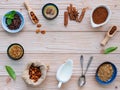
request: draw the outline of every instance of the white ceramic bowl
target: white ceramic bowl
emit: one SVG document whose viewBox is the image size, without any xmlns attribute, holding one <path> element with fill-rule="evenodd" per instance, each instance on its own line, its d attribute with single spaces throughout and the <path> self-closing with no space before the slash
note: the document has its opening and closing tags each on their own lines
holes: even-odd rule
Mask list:
<svg viewBox="0 0 120 90">
<path fill-rule="evenodd" d="M 92 10 L 90 18 L 91 24 L 93 28 L 99 27 L 105 25 L 110 19 L 111 15 L 111 11 L 109 7 L 105 5 L 100 5 L 96 7 Z M 95 9 L 100 8 L 98 7 L 103 7 L 107 9 L 108 13 L 108 16 L 106 20 L 104 20 L 106 21 L 100 24 L 97 24 L 93 22 L 93 20 L 92 16 Z"/>
<path fill-rule="evenodd" d="M 5 14 L 2 18 L 2 26 L 4 29 L 6 31 L 10 33 L 16 33 L 22 30 L 24 26 L 25 22 L 24 18 L 22 14 L 20 12 L 16 11 L 16 13 L 20 16 L 21 22 L 21 24 L 19 28 L 15 30 L 11 30 L 8 28 L 6 23 L 6 19 Z M 11 12 L 10 10 L 9 12 L 5 13 L 7 14 Z"/>
</svg>

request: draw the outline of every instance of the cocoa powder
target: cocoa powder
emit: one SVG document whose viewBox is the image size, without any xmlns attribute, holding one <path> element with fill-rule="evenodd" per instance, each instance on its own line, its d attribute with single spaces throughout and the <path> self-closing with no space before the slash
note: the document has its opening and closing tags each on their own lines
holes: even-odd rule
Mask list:
<svg viewBox="0 0 120 90">
<path fill-rule="evenodd" d="M 111 35 L 117 30 L 117 26 L 113 26 L 110 31 L 109 34 Z"/>
<path fill-rule="evenodd" d="M 106 8 L 104 7 L 99 7 L 95 9 L 92 16 L 94 23 L 99 24 L 100 24 L 106 21 L 106 20 L 108 16 L 108 12 Z"/>
</svg>

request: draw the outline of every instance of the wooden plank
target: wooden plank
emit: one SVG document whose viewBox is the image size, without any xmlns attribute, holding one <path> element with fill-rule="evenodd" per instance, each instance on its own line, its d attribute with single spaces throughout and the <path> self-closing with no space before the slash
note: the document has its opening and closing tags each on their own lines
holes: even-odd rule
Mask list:
<svg viewBox="0 0 120 90">
<path fill-rule="evenodd" d="M 6 55 L 8 54 L 0 54 L 0 75 L 7 75 L 7 71 L 6 73 L 4 66 L 7 65 L 9 65 L 13 67 L 14 69 L 15 67 L 15 70 L 17 74 L 17 75 L 21 75 L 27 63 L 33 61 L 40 61 L 46 64 L 46 65 L 50 65 L 50 69 L 48 73 L 48 75 L 55 75 L 57 70 L 61 64 L 62 64 L 68 59 L 72 59 L 74 63 L 73 68 L 73 75 L 78 76 L 80 75 L 81 71 L 80 67 L 80 63 L 79 59 L 81 54 L 27 54 L 25 53 L 23 58 L 21 60 L 17 61 L 12 60 Z M 90 56 L 94 56 L 93 63 L 92 61 L 91 67 L 90 67 L 88 72 L 87 75 L 91 75 L 94 76 L 97 68 L 100 64 L 106 61 L 109 61 L 115 64 L 118 69 L 118 71 L 119 71 L 120 64 L 119 59 L 120 59 L 120 55 L 118 54 L 102 55 L 104 54 L 83 54 L 84 56 L 84 70 L 85 68 Z M 120 73 L 118 72 L 118 75 L 120 75 Z"/>
<path fill-rule="evenodd" d="M 35 2 L 31 0 L 31 2 L 33 2 L 31 6 L 34 9 L 40 20 L 41 25 L 42 23 L 42 28 L 40 29 L 46 29 L 48 31 L 82 31 L 80 32 L 88 31 L 92 31 L 90 32 L 97 31 L 107 31 L 110 26 L 114 25 L 118 26 L 119 29 L 120 27 L 119 23 L 120 19 L 119 17 L 120 15 L 120 6 L 118 2 L 119 2 L 119 0 L 115 0 L 114 2 L 112 1 L 105 1 L 107 0 L 102 1 L 103 3 L 108 5 L 108 7 L 109 5 L 112 11 L 112 16 L 109 22 L 106 26 L 95 29 L 92 28 L 90 24 L 90 15 L 92 8 L 100 4 L 98 1 L 93 0 L 92 2 L 90 1 L 84 1 L 84 2 L 80 0 L 72 2 L 70 1 L 63 1 L 61 4 L 61 1 L 57 1 L 55 2 L 58 6 L 60 10 L 59 16 L 54 20 L 49 22 L 43 17 L 41 12 L 42 12 L 41 10 L 44 4 L 48 2 L 44 1 L 37 1 Z M 24 15 L 26 23 L 24 28 L 25 30 L 34 31 L 36 28 L 32 23 L 29 18 L 26 10 L 23 4 L 24 0 L 18 0 L 15 2 L 11 0 L 7 2 L 6 2 L 2 0 L 0 4 L 1 5 L 0 10 L 1 11 L 0 16 L 1 18 L 3 15 L 3 14 L 10 10 L 13 10 L 14 9 L 19 11 Z M 81 13 L 81 9 L 86 5 L 90 6 L 89 7 L 89 10 L 87 12 L 83 21 L 81 22 L 83 23 L 78 23 L 70 21 L 69 20 L 69 24 L 67 28 L 64 27 L 63 22 L 64 21 L 63 18 L 63 14 L 70 2 L 74 4 L 77 8 L 78 6 L 78 8 Z M 57 27 L 61 29 L 58 29 L 54 28 L 55 25 Z M 97 4 L 92 4 L 95 3 Z M 112 2 L 112 4 L 110 3 Z M 1 25 L 0 27 L 1 29 Z M 3 31 L 2 29 L 1 31 Z M 88 4 L 85 4 L 86 3 Z"/>
<path fill-rule="evenodd" d="M 6 90 L 6 88 L 7 88 L 11 90 L 74 90 L 72 89 L 76 90 L 80 90 L 81 88 L 77 85 L 77 82 L 79 77 L 73 76 L 71 80 L 68 82 L 64 84 L 63 84 L 61 89 L 58 89 L 57 86 L 58 83 L 56 79 L 54 77 L 56 76 L 51 76 L 47 77 L 47 78 L 40 86 L 35 88 L 26 86 L 24 82 L 23 81 L 20 76 L 18 77 L 16 81 L 13 81 L 7 85 L 6 86 L 5 79 L 6 81 L 6 76 L 2 77 L 0 77 L 0 89 L 2 90 Z M 102 90 L 107 90 L 111 89 L 112 90 L 116 90 L 120 88 L 119 82 L 120 78 L 120 77 L 116 78 L 118 79 L 114 81 L 111 85 L 105 86 L 99 85 L 96 81 L 94 77 L 90 76 L 87 77 L 87 81 L 86 85 L 81 89 L 83 90 L 88 90 L 89 87 L 89 89 Z"/>
<path fill-rule="evenodd" d="M 25 53 L 101 53 L 101 50 L 104 48 L 100 46 L 100 42 L 103 40 L 105 33 L 106 32 L 48 32 L 44 35 L 40 34 L 36 34 L 35 32 L 22 32 L 15 34 L 9 34 L 5 32 L 1 32 L 0 35 L 0 41 L 2 41 L 2 43 L 0 45 L 0 52 L 5 54 L 8 47 L 11 43 L 18 43 L 22 44 L 25 50 Z M 106 46 L 106 47 L 113 46 L 119 46 L 119 44 L 120 32 L 118 32 L 115 37 L 112 38 Z M 120 53 L 120 49 L 119 48 L 113 53 Z"/>
<path fill-rule="evenodd" d="M 74 31 L 87 32 L 85 31 L 98 32 L 96 31 L 101 32 L 107 31 L 112 25 L 114 25 L 118 26 L 118 30 L 120 31 L 119 27 L 120 28 L 119 22 L 120 20 L 119 16 L 120 16 L 119 10 L 115 10 L 112 12 L 116 14 L 113 14 L 113 18 L 112 16 L 108 24 L 105 26 L 99 28 L 95 28 L 95 29 L 91 27 L 90 22 L 90 16 L 91 10 L 89 10 L 86 14 L 85 18 L 83 19 L 82 23 L 78 23 L 73 21 L 69 21 L 69 23 L 67 27 L 68 28 L 64 27 L 63 18 L 63 14 L 65 10 L 61 10 L 60 12 L 61 12 L 60 14 L 55 20 L 47 22 L 49 21 L 47 20 L 43 17 L 41 11 L 39 10 L 34 11 L 38 13 L 35 14 L 37 14 L 39 19 L 40 19 L 40 22 L 42 25 L 41 29 L 43 30 L 44 29 L 48 31 L 68 31 L 66 32 Z M 29 18 L 27 11 L 23 9 L 24 10 L 14 9 L 20 11 L 24 16 L 26 24 L 25 22 L 24 32 L 25 31 L 32 31 L 36 30 L 36 26 L 34 25 L 33 24 Z M 10 10 L 7 9 L 0 9 L 0 10 L 2 13 L 0 15 L 1 20 L 3 15 L 4 14 L 8 11 Z M 55 27 L 55 26 L 59 28 L 58 29 L 56 28 Z M 4 31 L 3 29 L 1 30 L 0 31 Z M 1 28 L 2 28 L 1 24 L 0 27 Z"/>
<path fill-rule="evenodd" d="M 74 86 L 74 88 L 75 90 L 79 90 L 80 89 L 77 84 L 78 79 L 81 73 L 81 71 L 79 61 L 80 54 L 25 54 L 21 61 L 13 61 L 9 59 L 6 55 L 7 54 L 0 54 L 0 62 L 1 60 L 0 67 L 0 89 L 3 90 L 8 87 L 8 88 L 18 90 L 40 90 L 38 89 L 44 90 L 48 90 L 52 89 L 54 90 L 58 90 L 57 86 L 58 82 L 55 77 L 57 69 L 63 62 L 69 58 L 73 59 L 74 63 L 73 68 L 73 74 L 71 80 L 67 83 L 62 86 L 61 90 L 72 90 Z M 111 85 L 106 86 L 102 86 L 97 83 L 94 76 L 97 68 L 100 64 L 106 61 L 109 61 L 114 63 L 118 69 L 118 72 L 119 70 L 120 65 L 119 61 L 120 55 L 118 54 L 105 55 L 99 54 L 83 54 L 84 56 L 84 67 L 86 67 L 86 65 L 90 56 L 94 56 L 93 62 L 92 63 L 86 75 L 87 77 L 87 82 L 85 86 L 84 85 L 83 90 L 88 90 L 88 88 L 100 90 L 109 90 L 110 87 L 112 89 L 110 90 L 114 90 L 116 87 L 120 88 L 119 84 L 120 76 L 119 71 L 116 79 Z M 45 63 L 50 65 L 50 70 L 48 72 L 47 77 L 45 81 L 40 87 L 35 88 L 27 87 L 21 78 L 21 75 L 24 69 L 26 64 L 31 61 L 34 61 L 32 60 L 41 61 Z M 6 78 L 8 77 L 4 67 L 4 65 L 9 65 L 16 69 L 15 70 L 17 74 L 17 80 L 15 81 L 13 81 L 7 85 L 6 84 Z"/>
<path fill-rule="evenodd" d="M 24 29 L 20 33 L 14 34 L 10 34 L 4 31 L 1 25 L 0 26 L 0 90 L 55 90 L 90 90 L 119 90 L 120 86 L 119 84 L 120 78 L 120 61 L 119 63 L 120 55 L 119 42 L 120 34 L 120 23 L 120 11 L 120 0 L 28 0 L 30 1 L 30 5 L 35 11 L 39 19 L 42 26 L 41 30 L 47 30 L 47 33 L 45 35 L 37 34 L 35 33 L 36 27 L 36 26 L 32 24 L 28 16 L 28 14 L 23 4 L 24 0 L 0 0 L 0 19 L 2 19 L 2 17 L 7 11 L 12 10 L 17 10 L 21 12 L 24 16 L 26 21 Z M 50 65 L 50 69 L 48 72 L 47 77 L 45 81 L 40 87 L 34 88 L 26 86 L 21 77 L 21 75 L 24 69 L 26 64 L 31 61 L 40 61 L 45 63 L 46 64 Z M 115 64 L 118 70 L 118 74 L 116 80 L 111 84 L 107 86 L 103 86 L 98 84 L 95 79 L 95 73 L 98 66 L 105 61 L 109 61 Z M 99 28 L 93 29 L 90 24 L 90 15 L 92 8 L 100 4 L 104 4 L 109 6 L 112 12 L 112 16 L 109 22 L 104 26 Z M 78 23 L 71 21 L 70 20 L 69 24 L 67 28 L 64 27 L 63 22 L 63 15 L 66 8 L 70 3 L 77 7 L 80 12 L 83 7 L 89 7 L 83 20 L 82 23 Z M 67 83 L 63 85 L 61 89 L 57 88 L 58 81 L 56 79 L 56 74 L 57 70 L 61 64 L 63 64 L 68 58 L 72 59 L 74 61 L 73 70 L 73 74 L 71 80 Z M 119 32 L 116 34 L 114 38 L 112 38 L 105 48 L 109 47 L 110 46 L 118 46 L 118 50 L 112 53 L 107 55 L 101 54 L 101 50 L 104 49 L 100 45 L 101 40 L 103 39 L 106 32 L 109 28 L 109 27 L 113 25 L 117 25 L 118 27 Z M 84 56 L 84 67 L 86 67 L 86 65 L 90 56 L 94 56 L 94 59 L 86 75 L 87 77 L 87 81 L 86 85 L 82 88 L 79 88 L 77 84 L 78 79 L 81 73 L 80 63 L 79 59 L 81 54 L 85 55 Z M 17 61 L 14 61 L 10 59 L 7 55 L 7 47 L 12 43 L 19 43 L 24 46 L 25 52 L 24 56 L 21 60 Z M 55 20 L 49 21 L 45 19 L 42 15 L 41 10 L 43 6 L 44 5 L 49 2 L 51 2 L 56 4 L 60 10 L 59 15 Z M 15 69 L 17 76 L 17 80 L 12 82 L 8 84 L 7 85 L 5 81 L 8 76 L 8 75 L 5 69 L 4 65 L 9 65 L 13 67 Z"/>
</svg>

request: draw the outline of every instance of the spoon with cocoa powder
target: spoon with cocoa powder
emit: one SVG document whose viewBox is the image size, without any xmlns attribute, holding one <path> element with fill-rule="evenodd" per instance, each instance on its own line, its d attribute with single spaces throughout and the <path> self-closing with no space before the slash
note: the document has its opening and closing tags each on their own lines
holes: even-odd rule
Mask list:
<svg viewBox="0 0 120 90">
<path fill-rule="evenodd" d="M 105 37 L 101 43 L 102 46 L 105 46 L 110 39 L 111 38 L 114 36 L 117 31 L 117 26 L 113 26 L 107 31 L 109 32 L 107 32 Z"/>
</svg>

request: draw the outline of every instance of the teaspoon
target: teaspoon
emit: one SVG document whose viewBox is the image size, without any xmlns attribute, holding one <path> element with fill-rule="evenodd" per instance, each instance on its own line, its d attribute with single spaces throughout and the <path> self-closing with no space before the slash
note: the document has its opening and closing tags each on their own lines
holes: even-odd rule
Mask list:
<svg viewBox="0 0 120 90">
<path fill-rule="evenodd" d="M 85 71 L 83 75 L 83 56 L 81 54 L 80 62 L 81 64 L 82 74 L 79 79 L 78 81 L 78 85 L 81 87 L 85 85 L 86 81 L 86 79 L 85 75 L 88 70 L 89 67 L 93 59 L 93 56 L 90 57 L 90 60 L 89 60 Z"/>
</svg>

